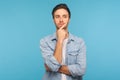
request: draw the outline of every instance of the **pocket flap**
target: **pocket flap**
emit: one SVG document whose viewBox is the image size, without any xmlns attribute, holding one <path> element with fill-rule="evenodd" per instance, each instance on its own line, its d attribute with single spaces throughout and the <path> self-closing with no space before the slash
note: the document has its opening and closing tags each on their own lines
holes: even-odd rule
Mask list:
<svg viewBox="0 0 120 80">
<path fill-rule="evenodd" d="M 78 55 L 79 53 L 78 54 L 79 49 L 72 49 L 68 51 L 68 54 L 71 55 Z"/>
</svg>

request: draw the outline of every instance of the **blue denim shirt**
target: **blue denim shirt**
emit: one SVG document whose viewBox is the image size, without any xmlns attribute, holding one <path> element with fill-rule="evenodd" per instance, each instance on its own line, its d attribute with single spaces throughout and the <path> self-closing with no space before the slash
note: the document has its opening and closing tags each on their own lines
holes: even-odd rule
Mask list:
<svg viewBox="0 0 120 80">
<path fill-rule="evenodd" d="M 67 44 L 66 55 L 65 62 L 66 60 L 65 65 L 69 66 L 68 67 L 68 69 L 71 74 L 72 75 L 66 75 L 67 80 L 82 80 L 82 76 L 84 75 L 86 68 L 86 47 L 84 42 L 83 39 L 77 37 L 69 33 L 68 41 Z M 60 68 L 61 64 L 59 64 L 55 57 L 53 55 L 55 48 L 57 40 L 56 33 L 53 34 L 48 36 L 40 40 L 40 47 L 42 54 L 42 55 L 44 59 L 44 63 L 48 65 L 47 66 L 52 70 L 50 72 L 46 71 L 44 77 L 43 75 L 43 79 L 41 80 L 61 80 L 61 73 L 58 72 L 59 68 Z"/>
</svg>

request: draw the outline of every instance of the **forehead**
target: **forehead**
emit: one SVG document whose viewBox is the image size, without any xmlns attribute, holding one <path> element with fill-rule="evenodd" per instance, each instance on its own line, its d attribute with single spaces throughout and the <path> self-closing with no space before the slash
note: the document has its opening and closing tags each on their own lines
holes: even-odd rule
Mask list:
<svg viewBox="0 0 120 80">
<path fill-rule="evenodd" d="M 68 11 L 65 9 L 59 9 L 57 10 L 56 10 L 54 14 L 57 15 L 61 15 L 65 14 L 68 15 Z"/>
</svg>

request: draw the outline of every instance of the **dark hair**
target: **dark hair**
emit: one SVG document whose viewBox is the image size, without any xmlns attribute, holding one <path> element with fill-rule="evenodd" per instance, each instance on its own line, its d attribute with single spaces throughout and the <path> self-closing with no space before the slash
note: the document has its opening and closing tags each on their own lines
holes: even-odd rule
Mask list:
<svg viewBox="0 0 120 80">
<path fill-rule="evenodd" d="M 54 12 L 59 9 L 63 9 L 67 10 L 67 11 L 69 14 L 69 19 L 71 17 L 71 13 L 67 5 L 63 3 L 61 3 L 57 5 L 53 8 L 52 12 L 52 16 L 54 19 Z"/>
</svg>

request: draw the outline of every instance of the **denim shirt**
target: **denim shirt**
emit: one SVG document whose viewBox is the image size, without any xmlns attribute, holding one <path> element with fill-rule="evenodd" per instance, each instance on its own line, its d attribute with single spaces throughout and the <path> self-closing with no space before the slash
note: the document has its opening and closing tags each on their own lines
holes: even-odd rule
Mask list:
<svg viewBox="0 0 120 80">
<path fill-rule="evenodd" d="M 85 74 L 86 66 L 86 50 L 85 41 L 84 43 L 83 39 L 77 37 L 69 33 L 69 35 L 66 49 L 66 53 L 65 56 L 66 54 L 65 62 L 66 60 L 65 65 L 69 66 L 68 67 L 68 69 L 71 74 L 72 75 L 66 75 L 67 80 L 82 80 L 82 76 Z M 51 70 L 50 72 L 46 71 L 44 77 L 43 75 L 43 79 L 41 80 L 61 80 L 61 73 L 58 72 L 59 69 L 61 65 L 56 59 L 53 54 L 54 54 L 54 52 L 57 40 L 56 33 L 53 34 L 48 36 L 40 40 L 40 47 L 41 51 L 44 61 L 45 65 L 46 63 L 47 65 Z"/>
</svg>

